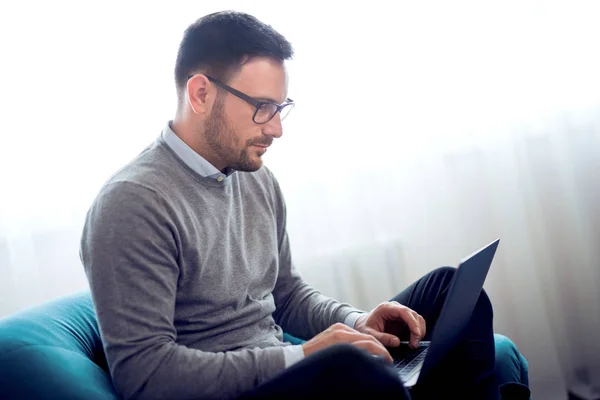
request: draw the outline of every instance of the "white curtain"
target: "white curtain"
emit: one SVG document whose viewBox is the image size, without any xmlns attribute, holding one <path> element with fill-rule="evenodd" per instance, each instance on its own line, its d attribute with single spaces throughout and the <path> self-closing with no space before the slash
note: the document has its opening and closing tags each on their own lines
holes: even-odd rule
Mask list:
<svg viewBox="0 0 600 400">
<path fill-rule="evenodd" d="M 0 4 L 0 111 L 2 125 L 0 147 L 0 315 L 88 287 L 78 256 L 78 241 L 85 213 L 103 181 L 155 138 L 175 110 L 172 73 L 177 47 L 186 26 L 203 14 L 229 8 L 249 12 L 275 27 L 293 43 L 297 56 L 289 63 L 290 95 L 298 104 L 284 126 L 284 135 L 267 154 L 264 161 L 277 174 L 288 202 L 288 223 L 295 260 L 307 279 L 325 293 L 367 309 L 386 299 L 434 267 L 451 264 L 499 236 L 501 244 L 485 286 L 495 306 L 495 331 L 511 336 L 529 361 L 531 384 L 536 398 L 565 398 L 566 387 L 584 393 L 600 389 L 600 185 L 600 62 L 598 47 L 600 10 L 596 2 L 443 2 L 429 2 L 230 2 L 28 2 Z"/>
</svg>

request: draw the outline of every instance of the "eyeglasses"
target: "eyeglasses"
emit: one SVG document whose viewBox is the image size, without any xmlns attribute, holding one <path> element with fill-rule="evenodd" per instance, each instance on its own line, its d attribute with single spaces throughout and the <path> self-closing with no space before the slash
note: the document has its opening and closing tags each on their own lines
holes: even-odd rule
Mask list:
<svg viewBox="0 0 600 400">
<path fill-rule="evenodd" d="M 252 105 L 256 108 L 252 118 L 254 123 L 259 124 L 264 124 L 268 122 L 279 112 L 281 121 L 285 119 L 295 104 L 293 100 L 288 97 L 284 103 L 278 104 L 274 102 L 257 100 L 211 77 L 206 75 L 207 79 L 223 89 Z M 188 80 L 192 78 L 195 75 L 189 75 Z"/>
</svg>

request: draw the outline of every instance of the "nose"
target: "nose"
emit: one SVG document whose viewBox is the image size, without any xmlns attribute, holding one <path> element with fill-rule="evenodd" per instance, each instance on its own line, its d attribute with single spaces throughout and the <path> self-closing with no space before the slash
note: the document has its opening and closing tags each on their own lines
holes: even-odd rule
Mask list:
<svg viewBox="0 0 600 400">
<path fill-rule="evenodd" d="M 282 135 L 282 127 L 280 115 L 278 111 L 271 120 L 264 125 L 262 131 L 264 135 L 270 136 L 274 138 L 280 138 Z"/>
</svg>

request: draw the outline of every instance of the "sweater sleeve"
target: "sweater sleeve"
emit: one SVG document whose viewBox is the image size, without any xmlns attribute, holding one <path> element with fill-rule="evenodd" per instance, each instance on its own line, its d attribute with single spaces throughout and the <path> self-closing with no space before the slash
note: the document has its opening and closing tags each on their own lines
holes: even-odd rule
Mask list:
<svg viewBox="0 0 600 400">
<path fill-rule="evenodd" d="M 208 352 L 177 345 L 174 318 L 179 272 L 178 259 L 180 251 L 174 215 L 170 208 L 154 191 L 133 183 L 118 182 L 106 186 L 101 192 L 88 213 L 81 241 L 81 257 L 90 286 L 108 364 L 117 392 L 124 399 L 165 399 L 231 398 L 250 389 L 274 376 L 285 367 L 283 348 L 247 349 L 224 352 Z"/>
<path fill-rule="evenodd" d="M 306 283 L 292 263 L 289 240 L 286 228 L 286 209 L 285 202 L 277 181 L 273 176 L 277 220 L 279 257 L 279 276 L 273 294 L 275 299 L 276 309 L 274 316 L 275 321 L 281 326 L 284 331 L 296 337 L 308 340 L 335 323 L 343 323 L 351 313 L 361 312 L 348 304 L 339 302 L 329 297 L 323 295 Z"/>
</svg>

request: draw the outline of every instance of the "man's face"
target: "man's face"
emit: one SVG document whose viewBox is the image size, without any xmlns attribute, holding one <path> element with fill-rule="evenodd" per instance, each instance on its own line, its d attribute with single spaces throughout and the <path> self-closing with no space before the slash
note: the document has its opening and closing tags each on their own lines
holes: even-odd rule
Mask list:
<svg viewBox="0 0 600 400">
<path fill-rule="evenodd" d="M 205 133 L 207 143 L 211 148 L 219 167 L 228 167 L 241 171 L 255 171 L 262 167 L 262 156 L 274 139 L 283 135 L 279 112 L 268 122 L 264 124 L 257 124 L 253 122 L 253 116 L 256 108 L 247 102 L 221 89 L 210 113 L 205 122 Z M 243 65 L 239 73 L 225 83 L 255 99 L 279 103 L 283 103 L 287 97 L 287 76 L 285 68 L 282 63 L 268 58 L 254 58 Z"/>
</svg>

